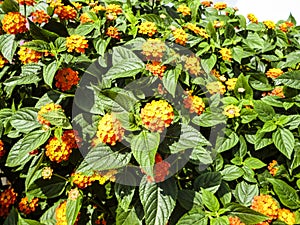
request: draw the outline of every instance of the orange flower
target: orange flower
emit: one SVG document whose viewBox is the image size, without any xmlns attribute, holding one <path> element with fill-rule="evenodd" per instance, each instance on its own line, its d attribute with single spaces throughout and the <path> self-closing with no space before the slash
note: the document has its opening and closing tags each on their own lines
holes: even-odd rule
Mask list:
<svg viewBox="0 0 300 225">
<path fill-rule="evenodd" d="M 8 208 L 15 203 L 17 199 L 16 200 L 17 196 L 17 193 L 15 193 L 13 188 L 9 188 L 7 189 L 2 192 L 1 191 L 0 198 L 0 204 L 3 208 L 4 207 Z"/>
<path fill-rule="evenodd" d="M 63 91 L 69 91 L 72 87 L 77 85 L 79 81 L 78 72 L 73 70 L 70 68 L 64 68 L 60 70 L 59 69 L 55 76 L 55 80 L 56 80 L 55 86 Z"/>
<path fill-rule="evenodd" d="M 226 48 L 221 48 L 221 50 L 219 51 L 221 55 L 223 60 L 226 61 L 231 61 L 232 59 L 232 54 L 230 49 Z"/>
<path fill-rule="evenodd" d="M 0 53 L 0 68 L 3 68 L 6 63 L 8 63 L 8 62 Z"/>
<path fill-rule="evenodd" d="M 18 12 L 10 12 L 4 16 L 1 22 L 2 24 L 2 28 L 6 33 L 11 34 L 17 34 L 26 32 L 28 30 L 26 26 L 26 17 L 25 17 Z"/>
<path fill-rule="evenodd" d="M 226 87 L 219 81 L 214 81 L 216 82 L 211 82 L 206 85 L 206 87 L 210 94 L 217 94 L 215 93 L 224 94 L 226 91 Z"/>
<path fill-rule="evenodd" d="M 284 91 L 283 92 L 283 87 L 278 86 L 276 87 L 272 90 L 272 91 L 267 94 L 270 96 L 277 96 L 281 98 L 285 98 Z"/>
<path fill-rule="evenodd" d="M 179 5 L 179 7 L 177 8 L 177 12 L 183 13 L 181 14 L 184 16 L 192 15 L 191 14 L 191 9 L 187 6 L 185 5 L 187 4 L 183 4 Z"/>
<path fill-rule="evenodd" d="M 59 163 L 63 161 L 67 161 L 69 158 L 72 152 L 72 150 L 78 147 L 76 141 L 74 133 L 72 130 L 66 130 L 68 131 L 64 131 L 60 141 L 57 137 L 54 137 L 50 138 L 47 145 L 46 146 L 46 156 L 48 156 L 51 161 Z"/>
<path fill-rule="evenodd" d="M 267 216 L 270 217 L 270 220 L 275 219 L 277 219 L 278 215 L 278 208 L 279 210 L 278 203 L 269 195 L 264 195 L 260 194 L 262 195 L 256 196 L 254 198 L 252 204 L 250 208 Z"/>
<path fill-rule="evenodd" d="M 43 116 L 43 114 L 45 114 L 51 111 L 60 110 L 62 110 L 62 107 L 59 105 L 53 103 L 49 103 L 44 106 L 42 106 L 38 113 L 38 114 L 37 118 L 39 123 L 44 124 L 48 126 L 50 126 L 50 122 L 46 120 Z"/>
<path fill-rule="evenodd" d="M 249 20 L 250 21 L 253 23 L 258 23 L 258 19 L 257 18 L 254 14 L 251 13 L 247 15 L 247 17 Z"/>
<path fill-rule="evenodd" d="M 19 208 L 21 212 L 28 215 L 29 214 L 35 211 L 37 206 L 38 206 L 38 202 L 39 200 L 40 199 L 36 198 L 33 199 L 29 202 L 27 197 L 23 197 L 25 198 L 22 198 L 19 204 Z"/>
<path fill-rule="evenodd" d="M 230 225 L 247 225 L 245 223 L 241 222 L 241 220 L 237 217 L 233 217 L 229 216 L 228 218 L 229 218 Z"/>
<path fill-rule="evenodd" d="M 224 82 L 226 81 L 226 77 L 224 75 L 220 75 L 220 73 L 215 69 L 214 68 L 211 72 L 211 76 L 212 75 L 218 79 L 219 81 Z"/>
<path fill-rule="evenodd" d="M 77 15 L 77 11 L 72 6 L 68 5 L 67 6 L 61 5 L 63 6 L 59 6 L 55 8 L 54 13 L 55 14 L 57 14 L 60 19 L 63 20 L 73 20 L 75 19 Z"/>
<path fill-rule="evenodd" d="M 80 17 L 80 22 L 83 23 L 89 23 L 87 22 L 93 23 L 94 21 L 89 17 L 87 13 L 82 13 Z"/>
<path fill-rule="evenodd" d="M 92 185 L 92 179 L 91 181 L 90 176 L 87 176 L 80 173 L 74 173 L 71 175 L 71 179 L 73 183 L 77 185 L 78 188 L 83 189 L 87 187 L 88 186 Z"/>
<path fill-rule="evenodd" d="M 41 10 L 36 10 L 36 11 L 31 13 L 32 21 L 32 22 L 40 24 L 44 23 L 48 23 L 50 18 L 50 17 L 45 11 Z"/>
<path fill-rule="evenodd" d="M 78 53 L 85 53 L 85 49 L 88 48 L 88 40 L 85 39 L 85 37 L 80 35 L 75 34 L 68 37 L 66 39 L 66 47 L 68 48 L 67 50 L 68 52 L 72 52 L 74 51 Z"/>
<path fill-rule="evenodd" d="M 124 134 L 124 128 L 122 128 L 122 125 L 119 120 L 116 119 L 114 115 L 110 114 L 105 114 L 101 119 L 98 124 L 98 129 L 96 135 L 99 140 L 103 143 L 113 145 L 111 146 L 116 145 L 116 142 L 121 142 Z"/>
<path fill-rule="evenodd" d="M 148 63 L 146 66 L 146 70 L 150 71 L 153 75 L 159 77 L 161 80 L 167 67 L 163 65 L 159 64 L 161 63 L 159 62 L 154 61 L 153 63 Z"/>
<path fill-rule="evenodd" d="M 63 0 L 47 0 L 47 3 L 51 4 L 50 5 L 50 7 L 55 8 L 61 6 L 63 6 L 62 1 Z"/>
<path fill-rule="evenodd" d="M 263 21 L 264 25 L 269 29 L 275 29 L 276 25 L 273 21 L 269 20 L 265 20 L 267 21 Z"/>
<path fill-rule="evenodd" d="M 146 58 L 147 60 L 156 61 L 161 61 L 162 58 L 164 53 L 166 50 L 166 45 L 161 40 L 157 39 L 148 39 L 147 41 L 143 43 L 142 48 L 142 53 Z"/>
<path fill-rule="evenodd" d="M 269 69 L 266 73 L 266 76 L 270 78 L 273 78 L 274 79 L 278 77 L 284 73 L 281 69 L 277 68 L 271 68 L 273 69 Z"/>
<path fill-rule="evenodd" d="M 268 169 L 269 171 L 272 176 L 275 176 L 279 168 L 278 169 L 278 164 L 276 160 L 273 160 L 270 164 L 269 162 Z"/>
<path fill-rule="evenodd" d="M 214 3 L 212 1 L 208 1 L 204 0 L 206 1 L 201 1 L 201 5 L 203 5 L 205 7 L 209 7 Z"/>
<path fill-rule="evenodd" d="M 149 35 L 147 36 L 152 37 L 156 32 L 157 34 L 157 28 L 155 24 L 155 23 L 147 21 L 142 23 L 138 26 L 139 30 L 138 32 L 142 34 Z"/>
<path fill-rule="evenodd" d="M 199 115 L 203 113 L 205 109 L 205 105 L 203 101 L 200 97 L 192 95 L 192 91 L 187 91 L 188 96 L 183 100 L 184 106 L 185 108 L 189 109 L 189 112 L 192 113 L 197 113 Z"/>
<path fill-rule="evenodd" d="M 141 114 L 140 114 L 142 121 L 143 125 L 149 130 L 152 132 L 159 132 L 161 133 L 165 128 L 169 127 L 172 122 L 174 118 L 174 112 L 172 107 L 168 102 L 164 100 L 157 100 L 159 101 L 154 100 L 153 99 L 151 103 L 147 103 L 141 110 Z"/>
<path fill-rule="evenodd" d="M 214 4 L 214 8 L 220 10 L 227 8 L 227 4 L 223 2 L 218 2 Z"/>
<path fill-rule="evenodd" d="M 79 10 L 82 9 L 82 4 L 77 2 L 72 2 L 73 6 L 77 9 Z"/>
<path fill-rule="evenodd" d="M 291 22 L 286 21 L 286 22 L 283 23 L 279 25 L 279 29 L 284 32 L 287 32 L 288 30 L 288 28 L 292 27 L 295 25 Z"/>
<path fill-rule="evenodd" d="M 96 12 L 94 13 L 98 13 L 100 11 L 104 11 L 107 9 L 102 5 L 97 5 L 93 6 L 90 7 L 93 7 L 91 11 Z"/>
<path fill-rule="evenodd" d="M 0 139 L 0 158 L 4 156 L 6 152 L 5 150 L 3 141 Z"/>
<path fill-rule="evenodd" d="M 43 54 L 42 53 L 29 48 L 24 47 L 20 47 L 20 50 L 18 52 L 19 58 L 20 60 L 23 64 L 36 63 L 41 59 Z"/>
<path fill-rule="evenodd" d="M 35 4 L 35 0 L 17 0 L 20 5 L 34 6 L 33 5 Z"/>
<path fill-rule="evenodd" d="M 185 31 L 181 28 L 176 28 L 178 29 L 175 29 L 172 33 L 175 39 L 175 43 L 185 46 L 185 45 L 187 41 L 188 36 Z"/>
<path fill-rule="evenodd" d="M 106 12 L 111 13 L 116 13 L 114 14 L 118 15 L 122 14 L 122 9 L 120 5 L 112 4 L 110 4 L 106 6 Z"/>
<path fill-rule="evenodd" d="M 154 174 L 154 180 L 152 176 L 147 176 L 147 180 L 148 182 L 152 182 L 154 181 L 158 183 L 158 182 L 162 182 L 166 179 L 165 178 L 169 173 L 170 163 L 169 163 L 166 161 L 164 161 L 159 153 L 156 153 L 155 157 Z"/>
<path fill-rule="evenodd" d="M 295 214 L 288 209 L 279 209 L 278 212 L 278 219 L 284 222 L 288 225 L 294 225 L 296 223 Z"/>
<path fill-rule="evenodd" d="M 118 39 L 122 38 L 120 37 L 120 33 L 118 32 L 118 28 L 111 26 L 109 27 L 108 28 L 106 32 L 106 35 L 113 38 Z"/>
<path fill-rule="evenodd" d="M 194 56 L 191 56 L 186 58 L 184 67 L 186 71 L 187 71 L 192 75 L 193 75 L 197 76 L 201 74 L 201 69 L 200 62 L 199 58 Z"/>
<path fill-rule="evenodd" d="M 196 34 L 201 36 L 202 37 L 207 39 L 209 36 L 206 31 L 205 29 L 197 27 L 196 25 L 191 23 L 187 23 L 186 25 L 186 29 L 187 28 Z"/>
</svg>

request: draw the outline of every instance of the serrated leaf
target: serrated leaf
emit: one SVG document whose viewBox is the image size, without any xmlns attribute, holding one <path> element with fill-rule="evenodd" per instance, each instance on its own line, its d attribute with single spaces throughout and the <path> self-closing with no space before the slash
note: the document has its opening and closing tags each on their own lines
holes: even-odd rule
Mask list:
<svg viewBox="0 0 300 225">
<path fill-rule="evenodd" d="M 24 47 L 37 51 L 43 52 L 48 51 L 50 50 L 50 46 L 48 42 L 41 40 L 34 40 L 25 43 L 21 46 Z"/>
<path fill-rule="evenodd" d="M 127 59 L 122 61 L 117 64 L 112 66 L 104 76 L 103 74 L 103 78 L 112 80 L 120 78 L 133 77 L 144 69 L 145 65 L 142 61 L 134 61 L 131 59 Z"/>
<path fill-rule="evenodd" d="M 6 218 L 3 224 L 4 225 L 18 225 L 19 216 L 17 215 L 19 215 L 17 211 L 13 206 L 12 208 L 9 213 L 9 214 Z"/>
<path fill-rule="evenodd" d="M 275 115 L 275 111 L 274 111 L 273 107 L 270 106 L 266 104 L 260 100 L 256 100 L 258 101 L 254 101 L 254 109 L 258 114 L 258 116 L 261 121 L 266 122 L 273 119 Z"/>
<path fill-rule="evenodd" d="M 81 193 L 80 193 L 78 197 L 75 199 L 74 200 L 69 198 L 67 199 L 66 212 L 66 216 L 67 224 L 70 225 L 74 225 L 77 218 L 79 212 L 81 208 L 82 204 L 83 197 Z"/>
<path fill-rule="evenodd" d="M 195 206 L 203 207 L 201 206 L 203 206 L 202 202 L 202 198 L 200 193 L 193 190 L 188 190 L 182 189 L 184 190 L 179 190 L 178 195 L 178 201 L 182 207 L 186 209 L 186 210 L 190 210 L 191 209 Z"/>
<path fill-rule="evenodd" d="M 239 139 L 238 135 L 234 132 L 233 132 L 226 138 L 219 139 L 219 141 L 217 141 L 217 144 L 216 149 L 218 153 L 219 153 L 229 150 L 235 146 L 239 141 Z"/>
<path fill-rule="evenodd" d="M 41 125 L 37 120 L 37 112 L 38 110 L 34 108 L 30 108 L 28 107 L 26 108 L 22 108 L 19 110 L 12 116 L 11 121 L 10 121 L 12 126 L 19 131 L 24 133 L 28 133 L 33 130 L 37 128 L 41 127 Z"/>
<path fill-rule="evenodd" d="M 217 212 L 218 211 L 220 207 L 220 203 L 219 203 L 217 198 L 215 197 L 213 193 L 205 189 L 201 188 L 202 200 L 203 203 L 206 207 L 207 208 L 211 211 L 213 212 Z"/>
<path fill-rule="evenodd" d="M 3 57 L 7 59 L 11 64 L 13 59 L 16 50 L 18 46 L 17 40 L 16 42 L 15 39 L 15 35 L 7 34 L 5 34 L 0 36 L 0 52 L 2 53 Z M 9 0 L 8 1 L 9 3 Z"/>
<path fill-rule="evenodd" d="M 235 96 L 239 99 L 252 99 L 253 97 L 253 91 L 249 84 L 248 83 L 248 77 L 246 77 L 242 74 L 240 74 L 236 83 L 234 90 Z M 243 88 L 245 91 L 242 93 L 238 91 L 240 89 L 238 88 Z"/>
<path fill-rule="evenodd" d="M 258 185 L 256 184 L 249 184 L 244 181 L 243 181 L 239 183 L 238 183 L 234 192 L 234 195 L 238 202 L 244 206 L 250 206 L 252 203 L 254 196 L 257 196 L 259 193 Z"/>
<path fill-rule="evenodd" d="M 128 210 L 133 197 L 135 192 L 135 187 L 121 184 L 120 183 L 116 183 L 114 187 L 116 197 L 118 201 L 118 206 L 122 208 L 122 210 L 126 211 Z"/>
<path fill-rule="evenodd" d="M 264 74 L 260 73 L 251 74 L 251 75 L 249 79 L 249 83 L 254 89 L 262 91 L 271 91 L 273 89 L 272 85 L 270 85 L 268 80 L 266 76 Z"/>
<path fill-rule="evenodd" d="M 295 141 L 294 136 L 292 132 L 285 128 L 279 128 L 273 133 L 272 138 L 273 142 L 277 149 L 289 159 L 291 159 L 291 155 L 292 155 L 295 144 Z"/>
<path fill-rule="evenodd" d="M 266 166 L 266 164 L 257 158 L 251 157 L 247 158 L 244 162 L 246 166 L 247 165 L 249 168 L 254 169 L 259 169 Z"/>
<path fill-rule="evenodd" d="M 55 126 L 62 127 L 66 129 L 71 129 L 72 127 L 68 119 L 63 111 L 64 110 L 54 110 L 47 112 L 43 114 L 43 118 L 50 122 L 50 124 Z"/>
<path fill-rule="evenodd" d="M 116 225 L 129 225 L 127 224 L 134 225 L 142 225 L 142 223 L 139 219 L 134 208 L 133 208 L 129 210 L 124 210 L 123 208 L 119 207 L 118 208 L 116 211 L 117 212 L 116 219 Z"/>
<path fill-rule="evenodd" d="M 175 97 L 175 93 L 176 91 L 178 78 L 180 74 L 181 70 L 181 68 L 177 66 L 175 69 L 166 71 L 162 79 L 163 85 L 170 94 L 174 97 Z"/>
<path fill-rule="evenodd" d="M 297 89 L 300 89 L 300 72 L 298 71 L 292 71 L 283 74 L 277 78 L 276 77 L 276 81 L 278 81 L 289 87 Z"/>
<path fill-rule="evenodd" d="M 14 12 L 19 12 L 19 5 L 17 1 L 11 0 L 4 0 L 2 4 L 1 3 L 1 8 L 5 13 Z"/>
<path fill-rule="evenodd" d="M 166 224 L 175 206 L 176 202 L 178 189 L 176 184 L 173 179 L 169 179 L 163 182 L 157 184 L 153 182 L 149 184 L 145 175 L 142 180 L 140 185 L 139 192 L 140 199 L 144 209 L 145 215 L 145 219 L 146 225 Z"/>
<path fill-rule="evenodd" d="M 230 225 L 229 220 L 227 216 L 222 216 L 217 218 L 213 218 L 210 220 L 210 224 L 213 225 Z"/>
<path fill-rule="evenodd" d="M 195 179 L 194 186 L 195 190 L 200 190 L 200 188 L 205 188 L 205 189 L 210 191 L 213 193 L 215 193 L 219 188 L 221 184 L 222 180 L 222 175 L 218 172 L 206 172 L 201 174 Z"/>
<path fill-rule="evenodd" d="M 231 202 L 232 197 L 232 193 L 231 193 L 232 191 L 230 187 L 226 182 L 222 181 L 220 186 L 217 192 L 217 195 L 220 201 L 223 205 L 225 205 Z"/>
<path fill-rule="evenodd" d="M 215 65 L 217 61 L 217 56 L 214 54 L 212 54 L 209 58 L 205 59 L 203 59 L 201 60 L 201 64 L 204 70 L 207 74 L 210 74 L 211 71 Z"/>
<path fill-rule="evenodd" d="M 46 84 L 50 86 L 51 88 L 52 86 L 53 80 L 59 66 L 59 64 L 55 61 L 52 62 L 46 66 L 44 67 L 43 72 L 43 78 Z"/>
<path fill-rule="evenodd" d="M 220 171 L 223 177 L 221 178 L 226 181 L 231 181 L 236 179 L 242 176 L 243 176 L 244 172 L 241 168 L 234 165 L 230 165 L 226 166 L 222 171 Z"/>
<path fill-rule="evenodd" d="M 195 225 L 193 224 L 202 225 L 207 225 L 208 223 L 208 217 L 206 217 L 205 212 L 201 209 L 203 208 L 198 207 L 194 207 L 194 208 L 190 210 L 190 211 L 183 215 L 177 223 L 176 225 Z"/>
<path fill-rule="evenodd" d="M 194 117 L 192 120 L 193 123 L 198 125 L 202 127 L 212 127 L 219 124 L 225 124 L 227 119 L 225 118 L 227 117 L 222 114 L 218 113 L 206 112 L 206 111 L 199 116 Z"/>
<path fill-rule="evenodd" d="M 55 33 L 45 29 L 39 27 L 35 24 L 29 20 L 28 20 L 30 28 L 30 33 L 33 38 L 37 40 L 42 40 L 48 42 L 49 42 L 53 41 L 59 37 L 59 35 Z"/>
</svg>

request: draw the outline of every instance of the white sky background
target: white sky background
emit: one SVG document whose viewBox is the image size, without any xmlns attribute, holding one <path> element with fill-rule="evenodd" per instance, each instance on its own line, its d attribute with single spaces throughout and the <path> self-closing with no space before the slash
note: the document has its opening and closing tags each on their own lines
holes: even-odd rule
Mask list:
<svg viewBox="0 0 300 225">
<path fill-rule="evenodd" d="M 268 20 L 273 20 L 275 23 L 279 20 L 286 20 L 291 12 L 297 22 L 297 25 L 300 25 L 300 0 L 213 0 L 213 2 L 226 2 L 230 6 L 234 7 L 235 5 L 239 9 L 238 14 L 241 14 L 245 16 L 249 13 L 254 13 L 259 21 Z"/>
</svg>

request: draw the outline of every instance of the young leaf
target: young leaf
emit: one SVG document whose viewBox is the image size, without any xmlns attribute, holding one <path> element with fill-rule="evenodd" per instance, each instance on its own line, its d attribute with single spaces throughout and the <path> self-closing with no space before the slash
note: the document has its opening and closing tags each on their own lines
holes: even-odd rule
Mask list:
<svg viewBox="0 0 300 225">
<path fill-rule="evenodd" d="M 176 225 L 195 225 L 193 224 L 202 225 L 207 225 L 208 223 L 208 217 L 206 217 L 205 213 L 202 209 L 201 207 L 197 207 L 197 206 L 193 208 L 188 212 L 182 216 Z"/>
</svg>

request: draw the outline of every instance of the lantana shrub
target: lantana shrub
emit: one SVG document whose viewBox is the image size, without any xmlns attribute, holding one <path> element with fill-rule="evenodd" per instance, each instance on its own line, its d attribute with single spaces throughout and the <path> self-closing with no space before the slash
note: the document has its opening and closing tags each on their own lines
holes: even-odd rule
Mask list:
<svg viewBox="0 0 300 225">
<path fill-rule="evenodd" d="M 0 223 L 6 225 L 29 225 L 113 224 L 180 225 L 199 224 L 203 225 L 284 224 L 299 224 L 300 152 L 300 90 L 300 28 L 291 14 L 287 20 L 273 21 L 262 21 L 250 12 L 246 18 L 238 13 L 238 8 L 227 7 L 227 3 L 195 0 L 167 1 L 117 1 L 5 0 L 0 2 L 0 177 Z"/>
</svg>

